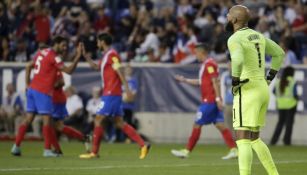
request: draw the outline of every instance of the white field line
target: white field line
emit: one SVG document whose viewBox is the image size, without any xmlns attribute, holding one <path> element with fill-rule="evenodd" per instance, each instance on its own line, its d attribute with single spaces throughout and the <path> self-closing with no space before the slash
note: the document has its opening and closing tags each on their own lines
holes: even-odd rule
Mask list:
<svg viewBox="0 0 307 175">
<path fill-rule="evenodd" d="M 83 167 L 73 167 L 49 168 L 40 167 L 26 168 L 2 168 L 1 167 L 0 172 L 10 172 L 29 171 L 47 171 L 51 170 L 56 171 L 68 170 L 72 171 L 72 170 L 76 171 L 81 170 L 89 170 L 108 169 L 115 169 L 121 168 L 119 169 L 134 168 L 163 168 L 163 167 L 167 168 L 186 167 L 201 166 L 205 167 L 212 166 L 232 166 L 238 164 L 233 162 L 232 162 L 230 163 L 221 163 L 193 164 L 186 164 L 166 165 L 120 165 L 116 166 L 116 165 L 103 166 Z M 307 160 L 296 160 L 294 161 L 275 161 L 276 164 L 288 164 L 303 163 L 307 163 Z M 260 164 L 260 162 L 256 162 L 258 163 L 253 163 L 256 164 Z"/>
</svg>

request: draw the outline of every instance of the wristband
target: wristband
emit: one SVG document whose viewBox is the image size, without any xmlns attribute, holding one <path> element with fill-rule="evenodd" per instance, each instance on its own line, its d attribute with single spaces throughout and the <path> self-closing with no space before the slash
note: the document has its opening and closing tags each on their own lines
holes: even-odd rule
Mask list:
<svg viewBox="0 0 307 175">
<path fill-rule="evenodd" d="M 278 71 L 271 69 L 270 70 L 267 75 L 266 78 L 268 81 L 272 81 L 275 77 Z"/>
</svg>

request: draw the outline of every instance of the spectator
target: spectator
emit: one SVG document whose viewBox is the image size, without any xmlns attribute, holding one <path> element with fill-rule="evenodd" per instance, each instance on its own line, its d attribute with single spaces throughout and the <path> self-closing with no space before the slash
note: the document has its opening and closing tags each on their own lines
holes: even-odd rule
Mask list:
<svg viewBox="0 0 307 175">
<path fill-rule="evenodd" d="M 192 27 L 187 25 L 184 25 L 182 29 L 183 29 L 183 32 L 177 42 L 176 47 L 173 51 L 174 57 L 175 59 L 175 63 L 186 64 L 192 63 L 196 61 L 195 50 L 195 46 L 197 42 L 197 38 L 194 31 L 196 29 Z"/>
<path fill-rule="evenodd" d="M 9 42 L 7 38 L 5 37 L 0 37 L 0 43 L 1 41 L 0 45 L 1 43 L 0 47 L 1 45 L 0 50 L 0 60 L 3 61 L 10 61 L 10 53 Z"/>
<path fill-rule="evenodd" d="M 68 112 L 68 117 L 65 118 L 64 123 L 66 125 L 72 126 L 76 128 L 80 128 L 83 121 L 83 103 L 81 98 L 76 94 L 76 90 L 75 89 L 73 86 L 70 86 L 65 89 L 65 93 L 67 97 L 66 107 Z"/>
<path fill-rule="evenodd" d="M 28 52 L 27 51 L 26 42 L 24 40 L 20 39 L 17 42 L 17 47 L 15 53 L 14 51 L 14 56 L 13 60 L 17 62 L 25 62 L 29 60 L 28 58 L 29 58 Z"/>
<path fill-rule="evenodd" d="M 136 129 L 139 129 L 137 128 L 138 126 L 137 121 L 134 117 L 134 113 L 136 96 L 138 89 L 138 83 L 136 78 L 132 76 L 133 71 L 132 67 L 129 65 L 128 64 L 125 68 L 125 72 L 124 74 L 128 83 L 129 88 L 132 94 L 129 98 L 125 92 L 123 94 L 123 109 L 124 113 L 123 117 L 124 121 L 131 125 L 132 126 Z M 117 139 L 118 140 L 122 141 L 126 139 L 125 138 L 127 138 L 126 142 L 130 142 L 130 141 L 126 136 L 123 138 L 120 138 L 122 134 L 118 134 Z M 117 132 L 123 133 L 119 130 Z"/>
<path fill-rule="evenodd" d="M 142 42 L 140 46 L 136 51 L 138 54 L 143 54 L 147 52 L 148 50 L 152 49 L 153 51 L 154 56 L 156 57 L 158 54 L 159 39 L 158 38 L 155 32 L 155 28 L 153 27 L 149 30 L 151 31 L 146 31 L 148 32 L 146 36 L 144 41 Z"/>
<path fill-rule="evenodd" d="M 94 86 L 92 89 L 92 96 L 87 103 L 86 108 L 86 112 L 87 110 L 88 116 L 86 122 L 86 126 L 87 126 L 84 130 L 85 135 L 86 134 L 88 134 L 92 131 L 94 118 L 96 114 L 96 112 L 101 102 L 100 97 L 101 90 L 98 86 Z"/>
<path fill-rule="evenodd" d="M 159 51 L 158 60 L 159 58 L 160 62 L 166 63 L 164 62 L 171 62 L 172 60 L 170 52 L 170 48 L 167 47 L 167 44 L 163 43 L 161 43 L 159 47 Z"/>
<path fill-rule="evenodd" d="M 225 123 L 226 125 L 232 132 L 234 135 L 233 122 L 233 100 L 232 87 L 231 70 L 231 65 L 232 64 L 228 63 L 228 69 L 229 71 L 224 76 L 223 83 L 225 87 L 224 92 L 224 110 L 223 110 L 225 118 Z"/>
<path fill-rule="evenodd" d="M 105 32 L 110 32 L 110 21 L 109 17 L 105 15 L 105 12 L 104 7 L 101 7 L 97 8 L 97 17 L 96 15 L 94 23 L 94 27 L 96 31 L 96 32 L 100 33 Z"/>
<path fill-rule="evenodd" d="M 45 43 L 45 44 L 49 41 L 50 37 L 51 30 L 50 32 L 51 26 L 51 22 L 49 17 L 48 10 L 46 7 L 42 6 L 39 6 L 35 7 L 35 15 L 34 20 L 35 32 L 34 30 L 36 37 L 36 41 L 39 43 Z"/>
<path fill-rule="evenodd" d="M 14 124 L 15 120 L 18 116 L 22 115 L 23 107 L 23 102 L 20 95 L 15 92 L 15 88 L 13 84 L 12 83 L 8 83 L 6 87 L 6 95 L 2 100 L 2 104 L 0 108 L 0 118 L 4 126 L 4 129 L 8 135 L 13 135 L 15 130 Z"/>
<path fill-rule="evenodd" d="M 294 120 L 298 99 L 297 91 L 296 86 L 296 82 L 294 79 L 294 75 L 295 71 L 293 67 L 289 66 L 283 70 L 281 77 L 281 79 L 276 82 L 274 91 L 276 95 L 277 102 L 277 106 L 279 117 L 273 136 L 271 140 L 271 144 L 274 145 L 276 144 L 282 131 L 284 126 L 285 126 L 285 133 L 283 141 L 285 145 L 291 145 L 291 139 Z"/>
<path fill-rule="evenodd" d="M 300 62 L 297 58 L 295 54 L 290 48 L 290 46 L 293 46 L 293 38 L 288 37 L 284 39 L 280 42 L 280 46 L 282 47 L 286 54 L 285 53 L 284 65 L 288 66 L 291 65 L 296 64 L 300 64 Z"/>
<path fill-rule="evenodd" d="M 88 54 L 93 58 L 97 58 L 96 53 L 97 48 L 96 41 L 96 35 L 94 31 L 92 30 L 91 23 L 87 21 L 86 22 L 85 21 L 80 29 L 79 27 L 79 40 L 83 42 Z"/>
<path fill-rule="evenodd" d="M 3 4 L 4 3 L 0 3 L 0 37 L 8 36 L 9 32 L 9 20 L 6 13 L 6 9 Z"/>
</svg>

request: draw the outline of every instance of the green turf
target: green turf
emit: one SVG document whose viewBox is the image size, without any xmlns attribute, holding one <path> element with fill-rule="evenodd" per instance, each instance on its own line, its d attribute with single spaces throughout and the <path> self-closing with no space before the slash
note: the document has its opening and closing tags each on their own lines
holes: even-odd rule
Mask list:
<svg viewBox="0 0 307 175">
<path fill-rule="evenodd" d="M 14 157 L 10 155 L 11 142 L 2 142 L 0 145 L 0 175 L 12 174 L 43 175 L 62 175 L 66 174 L 81 175 L 101 175 L 105 174 L 110 175 L 238 175 L 238 169 L 237 160 L 232 160 L 224 161 L 220 159 L 228 150 L 222 145 L 198 145 L 195 150 L 188 159 L 178 159 L 170 154 L 171 148 L 181 148 L 183 145 L 173 145 L 167 144 L 153 145 L 152 149 L 148 157 L 144 160 L 138 160 L 139 150 L 135 144 L 102 144 L 101 156 L 99 159 L 85 160 L 79 160 L 78 155 L 83 152 L 83 145 L 77 142 L 62 143 L 64 153 L 64 157 L 56 158 L 42 158 L 42 152 L 43 142 L 25 142 L 22 149 L 23 153 L 22 157 Z M 272 147 L 270 148 L 278 168 L 281 175 L 307 175 L 307 147 L 280 147 Z M 264 175 L 267 173 L 254 155 L 253 175 Z"/>
</svg>

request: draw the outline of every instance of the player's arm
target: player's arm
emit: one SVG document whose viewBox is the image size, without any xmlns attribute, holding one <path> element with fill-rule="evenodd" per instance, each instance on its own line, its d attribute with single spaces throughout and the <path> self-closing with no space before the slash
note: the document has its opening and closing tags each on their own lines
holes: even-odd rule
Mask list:
<svg viewBox="0 0 307 175">
<path fill-rule="evenodd" d="M 131 97 L 133 96 L 128 84 L 128 83 L 123 73 L 122 72 L 122 67 L 119 61 L 119 58 L 115 56 L 113 57 L 112 58 L 112 67 L 117 73 L 121 81 L 124 86 L 124 89 L 128 96 Z"/>
<path fill-rule="evenodd" d="M 82 52 L 84 57 L 86 61 L 90 66 L 91 68 L 98 71 L 99 69 L 99 65 L 94 62 L 93 59 L 90 58 L 89 54 L 86 54 L 85 48 L 83 44 L 82 48 Z"/>
<path fill-rule="evenodd" d="M 272 57 L 271 65 L 270 70 L 267 76 L 267 80 L 269 84 L 274 78 L 282 65 L 283 61 L 285 57 L 285 53 L 282 48 L 273 41 L 267 38 L 265 38 L 265 53 L 270 56 Z"/>
<path fill-rule="evenodd" d="M 242 80 L 240 80 L 240 78 L 242 71 L 244 56 L 243 52 L 243 48 L 240 43 L 240 42 L 232 38 L 230 38 L 227 43 L 231 59 L 231 63 L 232 85 L 232 92 L 234 96 L 237 92 L 240 86 L 241 86 L 249 81 L 248 79 Z"/>
<path fill-rule="evenodd" d="M 63 77 L 59 79 L 55 82 L 54 87 L 56 89 L 62 88 L 65 84 Z"/>
<path fill-rule="evenodd" d="M 79 43 L 77 48 L 75 57 L 74 57 L 73 61 L 69 66 L 65 66 L 64 63 L 60 68 L 61 71 L 66 73 L 68 74 L 72 74 L 75 69 L 76 68 L 79 61 L 82 55 L 82 49 L 83 43 Z"/>
<path fill-rule="evenodd" d="M 215 77 L 211 79 L 212 83 L 213 83 L 213 87 L 215 92 L 216 97 L 216 101 L 220 101 L 221 99 L 220 83 L 220 81 L 218 77 Z"/>
<path fill-rule="evenodd" d="M 200 84 L 200 83 L 199 79 L 190 79 L 183 77 L 185 76 L 179 75 L 175 75 L 175 77 L 174 77 L 177 81 L 186 83 L 192 85 L 199 86 Z"/>
<path fill-rule="evenodd" d="M 242 46 L 241 45 L 238 41 L 235 40 L 230 38 L 228 41 L 228 47 L 231 59 L 231 69 L 232 77 L 239 79 L 242 72 L 243 62 L 244 57 L 243 50 Z"/>
<path fill-rule="evenodd" d="M 25 76 L 26 82 L 26 86 L 27 88 L 30 84 L 30 79 L 31 71 L 34 67 L 35 63 L 34 61 L 30 61 L 26 66 L 25 71 L 26 69 Z"/>
</svg>

